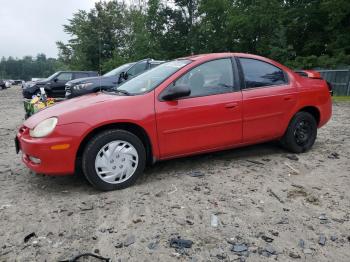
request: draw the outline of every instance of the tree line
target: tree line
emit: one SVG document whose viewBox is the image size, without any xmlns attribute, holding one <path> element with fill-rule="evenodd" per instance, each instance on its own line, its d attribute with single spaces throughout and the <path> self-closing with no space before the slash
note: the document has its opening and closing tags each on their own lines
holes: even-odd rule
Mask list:
<svg viewBox="0 0 350 262">
<path fill-rule="evenodd" d="M 52 58 L 47 58 L 45 54 L 38 54 L 36 57 L 26 56 L 21 59 L 14 58 L 10 56 L 9 58 L 2 57 L 0 61 L 0 79 L 25 80 L 31 80 L 32 77 L 39 78 L 45 78 L 52 74 L 56 71 L 66 68 L 58 59 Z"/>
<path fill-rule="evenodd" d="M 170 1 L 156 0 L 140 1 L 135 5 L 128 5 L 123 1 L 99 1 L 91 11 L 78 11 L 64 28 L 71 37 L 68 43 L 57 42 L 60 60 L 71 68 L 107 71 L 120 64 L 148 57 L 158 59 L 171 59 L 192 54 L 229 51 L 238 52 L 246 52 L 269 57 L 294 68 L 335 68 L 350 65 L 350 1 L 346 0 L 174 0 Z"/>
<path fill-rule="evenodd" d="M 42 53 L 35 57 L 27 56 L 22 59 L 2 58 L 0 62 L 0 78 L 15 78 L 28 79 L 32 77 L 45 77 L 60 69 L 83 70 L 93 70 L 104 73 L 123 63 L 148 58 L 166 60 L 195 54 L 226 51 L 251 53 L 269 57 L 295 69 L 324 68 L 348 68 L 350 64 L 350 0 L 142 0 L 126 1 L 98 1 L 90 11 L 78 10 L 63 28 L 70 37 L 67 43 L 57 42 L 59 53 L 58 59 L 48 58 Z"/>
</svg>

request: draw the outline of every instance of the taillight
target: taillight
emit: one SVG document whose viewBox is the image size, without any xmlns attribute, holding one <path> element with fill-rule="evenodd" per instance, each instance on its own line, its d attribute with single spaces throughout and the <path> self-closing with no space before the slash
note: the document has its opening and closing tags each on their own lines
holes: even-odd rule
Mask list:
<svg viewBox="0 0 350 262">
<path fill-rule="evenodd" d="M 327 81 L 327 85 L 331 96 L 333 96 L 333 87 L 331 83 Z"/>
</svg>

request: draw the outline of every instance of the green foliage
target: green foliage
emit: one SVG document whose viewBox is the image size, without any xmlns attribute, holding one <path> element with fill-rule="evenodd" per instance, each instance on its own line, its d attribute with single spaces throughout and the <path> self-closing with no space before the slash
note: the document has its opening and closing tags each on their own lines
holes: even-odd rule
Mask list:
<svg viewBox="0 0 350 262">
<path fill-rule="evenodd" d="M 57 43 L 60 61 L 73 69 L 107 71 L 123 63 L 149 57 L 157 59 L 171 59 L 192 54 L 227 51 L 252 53 L 269 57 L 294 68 L 334 68 L 350 65 L 350 1 L 345 0 L 175 0 L 170 2 L 163 0 L 150 0 L 139 6 L 127 6 L 123 1 L 99 1 L 90 12 L 80 11 L 74 14 L 68 25 L 64 25 L 64 29 L 72 38 L 65 44 L 61 42 Z"/>
<path fill-rule="evenodd" d="M 67 66 L 63 64 L 56 59 L 50 58 L 46 58 L 45 54 L 39 54 L 34 58 L 31 56 L 26 56 L 22 59 L 15 59 L 12 57 L 7 58 L 3 57 L 0 62 L 0 79 L 14 79 L 29 80 L 34 77 L 37 78 L 45 78 L 57 71 L 66 69 Z"/>
</svg>

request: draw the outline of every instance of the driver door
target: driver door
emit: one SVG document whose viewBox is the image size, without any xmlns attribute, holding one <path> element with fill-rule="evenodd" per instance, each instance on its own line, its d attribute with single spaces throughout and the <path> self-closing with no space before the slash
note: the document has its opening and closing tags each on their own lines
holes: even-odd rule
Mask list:
<svg viewBox="0 0 350 262">
<path fill-rule="evenodd" d="M 55 96 L 64 97 L 65 95 L 65 85 L 68 81 L 72 80 L 73 76 L 72 73 L 66 72 L 61 72 L 51 83 L 51 87 L 50 89 L 51 95 Z"/>
<path fill-rule="evenodd" d="M 168 158 L 213 150 L 223 148 L 228 148 L 242 140 L 242 92 L 236 89 L 232 60 L 229 58 L 225 58 L 207 62 L 192 69 L 176 81 L 175 84 L 186 85 L 190 88 L 191 92 L 189 96 L 172 101 L 159 101 L 156 97 L 156 117 L 161 158 Z"/>
</svg>

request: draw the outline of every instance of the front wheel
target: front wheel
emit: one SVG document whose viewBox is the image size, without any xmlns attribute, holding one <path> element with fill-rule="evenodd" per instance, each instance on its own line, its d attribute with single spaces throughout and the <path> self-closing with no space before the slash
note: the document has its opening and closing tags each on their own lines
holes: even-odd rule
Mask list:
<svg viewBox="0 0 350 262">
<path fill-rule="evenodd" d="M 289 125 L 285 134 L 281 140 L 283 146 L 292 152 L 297 153 L 302 153 L 308 151 L 313 145 L 316 139 L 317 135 L 317 123 L 314 117 L 310 113 L 301 111 L 296 114 L 292 119 L 289 124 Z"/>
<path fill-rule="evenodd" d="M 120 189 L 128 187 L 134 183 L 138 176 L 142 174 L 146 163 L 146 153 L 143 144 L 139 138 L 128 131 L 115 129 L 117 130 L 107 130 L 95 136 L 88 144 L 83 154 L 82 163 L 82 167 L 84 175 L 91 184 L 98 189 L 106 191 Z"/>
</svg>

